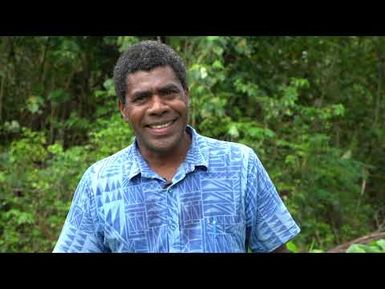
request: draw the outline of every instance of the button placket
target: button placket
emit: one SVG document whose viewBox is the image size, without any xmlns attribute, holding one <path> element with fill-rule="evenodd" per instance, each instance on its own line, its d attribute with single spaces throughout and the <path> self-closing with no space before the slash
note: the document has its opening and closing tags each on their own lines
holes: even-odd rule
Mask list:
<svg viewBox="0 0 385 289">
<path fill-rule="evenodd" d="M 181 207 L 178 196 L 174 187 L 171 187 L 175 185 L 175 183 L 168 188 L 166 190 L 167 197 L 169 200 L 168 204 L 169 206 L 169 214 L 170 218 L 169 225 L 169 233 L 171 238 L 169 240 L 169 244 L 170 252 L 180 252 L 180 245 L 181 247 L 180 240 L 181 236 L 179 235 L 181 234 L 180 229 L 180 207 Z"/>
</svg>

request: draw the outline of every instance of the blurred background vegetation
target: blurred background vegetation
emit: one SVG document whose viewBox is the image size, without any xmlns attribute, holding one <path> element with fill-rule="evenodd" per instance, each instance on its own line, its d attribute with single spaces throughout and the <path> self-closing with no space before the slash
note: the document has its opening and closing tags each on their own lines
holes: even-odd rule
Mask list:
<svg viewBox="0 0 385 289">
<path fill-rule="evenodd" d="M 55 244 L 67 213 L 76 186 L 86 168 L 96 161 L 131 144 L 133 134 L 119 115 L 112 79 L 113 66 L 120 54 L 131 44 L 144 39 L 158 39 L 170 45 L 179 52 L 187 63 L 191 94 L 190 123 L 203 135 L 246 144 L 255 149 L 277 187 L 282 197 L 302 229 L 302 233 L 288 245 L 293 252 L 325 252 L 343 243 L 374 232 L 383 232 L 385 228 L 385 114 L 385 37 L 232 37 L 228 36 L 194 37 L 166 37 L 162 36 L 134 37 L 0 37 L 0 252 L 50 252 Z M 365 245 L 350 247 L 349 252 L 385 250 L 382 240 Z"/>
</svg>

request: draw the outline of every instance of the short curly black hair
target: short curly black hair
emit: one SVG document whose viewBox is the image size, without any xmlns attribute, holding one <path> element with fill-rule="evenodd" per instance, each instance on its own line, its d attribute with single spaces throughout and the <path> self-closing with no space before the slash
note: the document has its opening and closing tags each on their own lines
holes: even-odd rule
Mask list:
<svg viewBox="0 0 385 289">
<path fill-rule="evenodd" d="M 147 71 L 160 66 L 165 66 L 169 65 L 173 70 L 181 83 L 183 88 L 186 90 L 188 89 L 185 64 L 178 54 L 170 47 L 158 41 L 147 40 L 135 44 L 129 47 L 127 51 L 122 54 L 115 65 L 113 78 L 114 80 L 116 93 L 121 102 L 125 105 L 125 97 L 127 89 L 127 76 L 132 73 L 142 70 Z"/>
</svg>

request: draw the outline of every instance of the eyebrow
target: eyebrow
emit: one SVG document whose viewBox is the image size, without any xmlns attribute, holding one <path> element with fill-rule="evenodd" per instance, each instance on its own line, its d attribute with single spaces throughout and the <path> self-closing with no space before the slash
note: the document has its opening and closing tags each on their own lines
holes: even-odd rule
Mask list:
<svg viewBox="0 0 385 289">
<path fill-rule="evenodd" d="M 172 83 L 159 88 L 158 91 L 159 91 L 163 92 L 161 91 L 175 90 L 180 91 L 180 89 L 176 84 L 172 84 Z"/>
<path fill-rule="evenodd" d="M 177 90 L 179 93 L 180 89 L 179 86 L 175 84 L 171 83 L 170 84 L 166 84 L 166 85 L 161 87 L 156 90 L 159 92 L 165 92 L 171 90 Z M 137 91 L 132 94 L 132 98 L 134 99 L 138 97 L 145 97 L 150 95 L 153 93 L 149 90 L 141 90 Z"/>
<path fill-rule="evenodd" d="M 151 91 L 147 90 L 141 90 L 143 91 L 138 91 L 134 93 L 133 92 L 132 99 L 135 99 L 139 97 L 145 97 L 151 95 Z"/>
</svg>

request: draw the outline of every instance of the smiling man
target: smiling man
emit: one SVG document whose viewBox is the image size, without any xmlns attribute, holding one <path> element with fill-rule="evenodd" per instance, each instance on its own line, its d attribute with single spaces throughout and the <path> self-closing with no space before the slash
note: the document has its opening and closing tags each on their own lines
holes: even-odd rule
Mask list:
<svg viewBox="0 0 385 289">
<path fill-rule="evenodd" d="M 253 150 L 245 145 L 217 140 L 200 135 L 188 123 L 189 92 L 186 77 L 186 69 L 180 57 L 169 46 L 153 41 L 144 41 L 130 47 L 119 59 L 114 70 L 115 89 L 119 99 L 119 109 L 124 119 L 132 128 L 136 137 L 134 143 L 121 151 L 92 165 L 84 174 L 75 192 L 71 207 L 54 252 L 245 252 L 285 252 L 285 243 L 298 234 L 300 230 L 283 203 L 267 173 Z"/>
<path fill-rule="evenodd" d="M 149 163 L 150 167 L 161 176 L 170 181 L 185 157 L 190 144 L 190 138 L 186 130 L 187 122 L 188 93 L 187 88 L 183 87 L 170 66 L 163 66 L 154 68 L 149 71 L 141 71 L 128 75 L 127 80 L 127 90 L 125 94 L 125 98 L 119 101 L 119 108 L 124 118 L 132 127 L 135 133 L 138 147 L 145 160 Z"/>
</svg>

